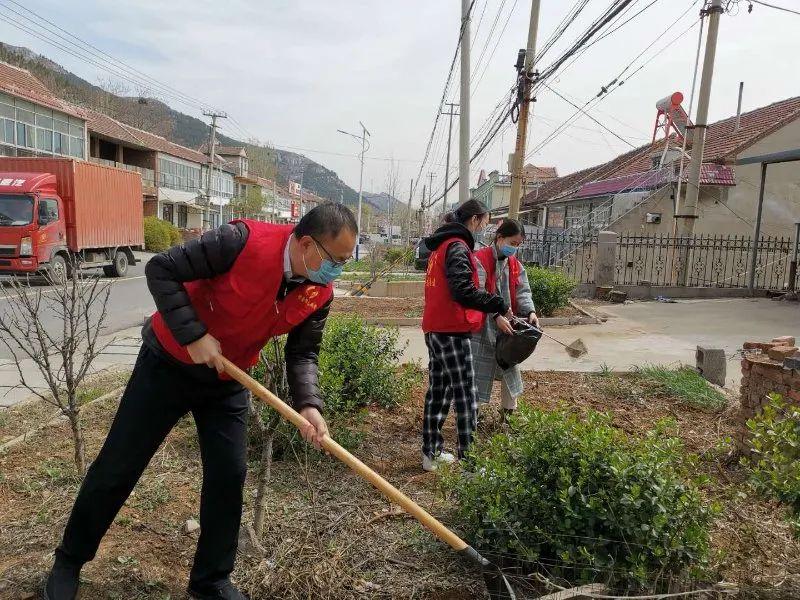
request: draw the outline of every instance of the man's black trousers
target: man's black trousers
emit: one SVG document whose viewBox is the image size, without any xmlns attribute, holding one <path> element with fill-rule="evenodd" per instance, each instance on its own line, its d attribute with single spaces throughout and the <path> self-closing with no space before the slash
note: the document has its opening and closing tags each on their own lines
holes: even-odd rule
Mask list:
<svg viewBox="0 0 800 600">
<path fill-rule="evenodd" d="M 216 372 L 203 365 L 180 365 L 145 345 L 142 349 L 103 447 L 87 472 L 66 527 L 63 540 L 56 552 L 60 558 L 80 564 L 93 559 L 103 536 L 159 446 L 181 417 L 191 411 L 197 428 L 203 466 L 203 476 L 200 515 L 201 530 L 190 578 L 192 588 L 199 591 L 215 589 L 225 581 L 233 570 L 241 517 L 243 488 L 246 472 L 246 429 L 248 408 L 246 390 L 236 382 L 219 380 Z"/>
</svg>

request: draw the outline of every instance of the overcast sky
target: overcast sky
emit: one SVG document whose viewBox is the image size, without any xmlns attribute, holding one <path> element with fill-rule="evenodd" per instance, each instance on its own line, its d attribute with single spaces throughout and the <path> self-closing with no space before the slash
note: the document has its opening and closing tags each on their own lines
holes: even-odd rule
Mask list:
<svg viewBox="0 0 800 600">
<path fill-rule="evenodd" d="M 460 14 L 459 0 L 250 0 L 94 1 L 19 0 L 25 6 L 140 71 L 186 94 L 228 112 L 235 119 L 222 122 L 224 132 L 235 137 L 252 136 L 283 148 L 296 149 L 337 172 L 353 189 L 359 186 L 358 143 L 336 132 L 339 128 L 358 133 L 360 119 L 373 134 L 363 181 L 366 190 L 384 191 L 389 157 L 397 159 L 401 184 L 397 196 L 408 198 L 408 180 L 417 175 L 457 40 Z M 697 25 L 666 50 L 658 51 L 697 22 L 700 0 L 656 0 L 654 5 L 617 32 L 592 47 L 550 84 L 582 106 L 684 13 L 692 7 L 625 75 L 652 57 L 656 58 L 589 112 L 595 118 L 635 146 L 650 140 L 657 100 L 679 89 L 689 96 L 698 34 Z M 739 80 L 745 81 L 744 111 L 800 93 L 800 17 L 758 5 L 748 15 L 747 0 L 722 17 L 710 109 L 711 121 L 735 114 Z M 526 44 L 530 0 L 475 0 L 471 33 L 473 70 L 485 45 L 486 50 L 473 79 L 472 130 L 474 135 L 513 81 L 517 50 Z M 584 117 L 529 159 L 537 165 L 556 166 L 561 175 L 604 161 L 631 147 Z M 3 42 L 30 47 L 93 83 L 110 74 L 0 20 Z M 528 149 L 532 149 L 576 110 L 545 89 L 537 100 Z M 515 138 L 511 132 L 502 135 L 471 171 L 473 187 L 480 169 L 504 171 Z M 593 0 L 541 64 L 550 64 L 611 1 Z M 540 46 L 574 4 L 573 0 L 541 0 Z M 443 185 L 445 127 L 441 128 L 430 170 L 435 171 L 434 187 Z M 175 109 L 201 117 L 199 108 L 162 95 Z M 452 165 L 457 164 L 458 124 L 454 122 Z M 777 4 L 800 10 L 800 0 L 773 0 Z M 635 0 L 630 16 L 653 0 Z M 449 96 L 458 102 L 458 74 Z M 2 3 L 21 13 L 25 10 L 9 2 Z M 499 10 L 497 25 L 486 44 Z"/>
</svg>

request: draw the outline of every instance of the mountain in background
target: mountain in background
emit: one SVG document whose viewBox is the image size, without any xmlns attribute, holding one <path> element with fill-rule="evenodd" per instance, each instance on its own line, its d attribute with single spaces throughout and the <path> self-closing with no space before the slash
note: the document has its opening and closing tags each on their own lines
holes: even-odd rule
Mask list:
<svg viewBox="0 0 800 600">
<path fill-rule="evenodd" d="M 153 91 L 146 88 L 133 88 L 117 80 L 110 79 L 93 84 L 70 72 L 55 62 L 26 48 L 0 43 L 0 60 L 28 70 L 58 96 L 74 104 L 94 109 L 129 125 L 164 137 L 183 146 L 198 148 L 208 140 L 209 125 L 201 120 L 173 109 L 164 102 L 154 97 Z M 324 198 L 343 201 L 354 208 L 357 204 L 358 193 L 342 181 L 335 172 L 301 154 L 268 147 L 251 140 L 245 141 L 221 134 L 218 139 L 225 145 L 243 145 L 247 147 L 251 172 L 269 178 L 274 176 L 277 163 L 277 182 L 285 185 L 288 180 L 301 181 L 304 188 Z M 388 200 L 385 194 L 364 194 L 365 201 L 378 213 L 385 213 Z"/>
</svg>

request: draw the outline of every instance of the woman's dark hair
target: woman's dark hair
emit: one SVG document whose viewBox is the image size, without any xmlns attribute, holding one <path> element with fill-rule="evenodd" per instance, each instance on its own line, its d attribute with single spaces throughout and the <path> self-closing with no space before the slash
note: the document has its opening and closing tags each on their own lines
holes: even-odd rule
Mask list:
<svg viewBox="0 0 800 600">
<path fill-rule="evenodd" d="M 453 211 L 448 213 L 445 217 L 445 222 L 450 223 L 455 222 L 463 224 L 467 223 L 472 217 L 477 216 L 482 217 L 490 211 L 484 203 L 474 199 L 470 199 L 459 206 Z"/>
<path fill-rule="evenodd" d="M 307 235 L 321 237 L 328 237 L 333 238 L 339 235 L 342 229 L 346 229 L 355 235 L 358 235 L 357 221 L 351 210 L 342 204 L 328 201 L 318 205 L 305 214 L 294 229 L 294 235 L 298 239 Z"/>
<path fill-rule="evenodd" d="M 518 221 L 514 219 L 506 218 L 498 227 L 495 233 L 495 240 L 501 237 L 506 238 L 521 235 L 524 241 L 525 237 L 525 233 L 524 226 Z"/>
</svg>

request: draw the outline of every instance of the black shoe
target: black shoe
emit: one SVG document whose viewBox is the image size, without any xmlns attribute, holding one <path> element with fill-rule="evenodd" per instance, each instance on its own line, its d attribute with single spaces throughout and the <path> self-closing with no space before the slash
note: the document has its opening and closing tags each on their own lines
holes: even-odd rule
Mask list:
<svg viewBox="0 0 800 600">
<path fill-rule="evenodd" d="M 249 597 L 239 591 L 228 581 L 215 591 L 214 590 L 201 592 L 194 590 L 190 584 L 188 591 L 191 600 L 250 600 Z"/>
<path fill-rule="evenodd" d="M 75 600 L 79 584 L 80 571 L 81 567 L 56 559 L 55 563 L 48 576 L 43 594 L 44 600 Z"/>
</svg>

